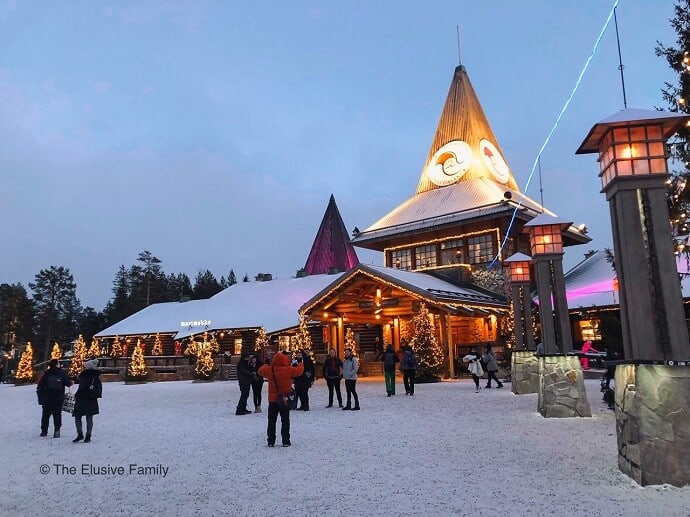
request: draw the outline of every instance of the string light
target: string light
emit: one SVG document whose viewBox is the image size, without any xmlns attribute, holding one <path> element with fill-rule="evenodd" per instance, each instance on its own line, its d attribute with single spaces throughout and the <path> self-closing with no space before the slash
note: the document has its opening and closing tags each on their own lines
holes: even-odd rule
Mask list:
<svg viewBox="0 0 690 517">
<path fill-rule="evenodd" d="M 72 378 L 76 378 L 84 368 L 84 363 L 86 359 L 87 351 L 86 344 L 81 334 L 79 335 L 73 351 L 70 366 L 68 370 L 68 376 Z"/>
<path fill-rule="evenodd" d="M 128 364 L 127 374 L 130 379 L 135 380 L 144 380 L 148 374 L 148 372 L 144 358 L 143 347 L 140 339 L 138 339 L 137 344 L 134 348 L 129 365 Z"/>
<path fill-rule="evenodd" d="M 28 342 L 26 347 L 21 356 L 19 363 L 17 367 L 17 371 L 15 375 L 17 382 L 24 383 L 33 382 L 34 376 L 33 365 L 34 367 L 33 350 L 31 342 Z"/>
<path fill-rule="evenodd" d="M 57 342 L 55 342 L 51 352 L 51 359 L 55 359 L 59 360 L 62 358 L 63 354 L 62 350 L 60 346 Z"/>
</svg>

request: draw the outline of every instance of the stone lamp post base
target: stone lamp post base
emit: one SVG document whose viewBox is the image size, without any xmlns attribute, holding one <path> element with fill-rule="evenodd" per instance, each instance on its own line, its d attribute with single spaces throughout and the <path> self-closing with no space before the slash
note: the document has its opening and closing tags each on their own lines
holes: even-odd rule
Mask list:
<svg viewBox="0 0 690 517">
<path fill-rule="evenodd" d="M 550 418 L 587 417 L 592 417 L 591 409 L 586 394 L 581 366 L 578 357 L 563 355 L 550 355 L 539 357 L 539 385 L 538 410 L 543 417 Z"/>
<path fill-rule="evenodd" d="M 690 484 L 690 394 L 690 366 L 638 364 L 620 364 L 616 366 L 615 381 L 616 423 L 618 450 L 618 464 L 621 471 L 643 486 L 650 485 L 668 484 L 680 487 Z"/>
<path fill-rule="evenodd" d="M 539 358 L 535 356 L 533 351 L 524 350 L 513 351 L 511 357 L 511 384 L 513 393 L 519 395 L 539 393 Z"/>
</svg>

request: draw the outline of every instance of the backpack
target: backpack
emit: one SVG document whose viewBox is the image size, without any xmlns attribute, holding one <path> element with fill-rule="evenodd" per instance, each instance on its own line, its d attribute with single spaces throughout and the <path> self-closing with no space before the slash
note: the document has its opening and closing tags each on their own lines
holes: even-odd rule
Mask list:
<svg viewBox="0 0 690 517">
<path fill-rule="evenodd" d="M 47 389 L 52 390 L 64 390 L 62 375 L 58 374 L 49 374 L 47 380 Z"/>
<path fill-rule="evenodd" d="M 388 352 L 384 354 L 384 365 L 390 367 L 395 365 L 395 354 L 392 352 Z"/>
</svg>

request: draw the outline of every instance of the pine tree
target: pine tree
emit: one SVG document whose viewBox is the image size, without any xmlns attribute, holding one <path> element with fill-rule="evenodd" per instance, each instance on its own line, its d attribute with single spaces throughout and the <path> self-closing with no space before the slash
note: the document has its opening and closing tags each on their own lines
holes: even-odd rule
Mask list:
<svg viewBox="0 0 690 517">
<path fill-rule="evenodd" d="M 417 356 L 419 363 L 418 377 L 423 378 L 438 377 L 443 366 L 445 357 L 442 349 L 436 340 L 434 327 L 430 319 L 430 315 L 426 305 L 422 302 L 420 310 L 414 317 L 412 321 L 413 333 L 410 345 Z"/>
<path fill-rule="evenodd" d="M 269 343 L 269 339 L 265 330 L 263 326 L 258 329 L 255 344 L 254 351 L 258 352 L 262 351 Z"/>
<path fill-rule="evenodd" d="M 115 336 L 115 337 L 110 353 L 111 357 L 116 358 L 121 357 L 123 353 L 123 350 L 121 345 L 120 342 L 119 336 Z"/>
<path fill-rule="evenodd" d="M 298 333 L 296 337 L 298 350 L 308 350 L 311 355 L 312 351 L 312 341 L 307 322 L 303 314 L 300 314 L 300 321 L 299 326 Z"/>
<path fill-rule="evenodd" d="M 357 356 L 357 342 L 354 335 L 352 328 L 348 328 L 346 332 L 345 341 L 345 348 L 350 348 L 354 356 Z"/>
<path fill-rule="evenodd" d="M 690 232 L 690 189 L 686 188 L 690 175 L 690 126 L 683 125 L 669 143 L 670 152 L 673 165 L 667 195 L 670 221 L 676 244 L 676 254 L 683 252 L 690 255 L 689 240 L 687 236 Z M 690 114 L 690 0 L 678 0 L 674 7 L 674 17 L 669 21 L 677 35 L 676 47 L 664 45 L 657 41 L 656 55 L 664 58 L 672 70 L 679 74 L 676 85 L 666 82 L 661 94 L 667 103 L 671 112 Z"/>
<path fill-rule="evenodd" d="M 57 342 L 55 342 L 51 352 L 51 359 L 61 359 L 63 355 L 62 350 L 60 346 Z"/>
<path fill-rule="evenodd" d="M 144 380 L 148 374 L 148 372 L 144 358 L 143 350 L 141 346 L 141 342 L 139 339 L 134 349 L 127 371 L 127 376 L 133 380 Z"/>
<path fill-rule="evenodd" d="M 15 377 L 17 383 L 31 383 L 34 379 L 34 372 L 33 368 L 34 364 L 34 359 L 33 348 L 30 342 L 28 342 L 26 347 L 21 356 Z"/>
<path fill-rule="evenodd" d="M 99 345 L 97 339 L 93 338 L 91 344 L 88 349 L 86 354 L 86 358 L 91 359 L 100 357 L 101 353 Z"/>
<path fill-rule="evenodd" d="M 152 355 L 157 356 L 161 355 L 163 354 L 162 341 L 161 341 L 159 333 L 157 333 L 155 337 L 155 339 L 152 351 Z"/>
<path fill-rule="evenodd" d="M 71 359 L 71 363 L 68 370 L 68 376 L 75 379 L 84 368 L 84 363 L 86 359 L 87 351 L 86 345 L 81 334 L 80 334 L 74 347 L 73 354 Z"/>
</svg>

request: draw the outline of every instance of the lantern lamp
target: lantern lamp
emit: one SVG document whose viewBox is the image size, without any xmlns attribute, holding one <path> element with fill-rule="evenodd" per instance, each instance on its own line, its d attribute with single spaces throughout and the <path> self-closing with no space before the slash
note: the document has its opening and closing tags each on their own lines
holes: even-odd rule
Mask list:
<svg viewBox="0 0 690 517">
<path fill-rule="evenodd" d="M 523 282 L 530 283 L 530 262 L 531 258 L 521 253 L 516 253 L 504 261 L 504 267 L 507 269 L 509 281 L 513 283 Z"/>
<path fill-rule="evenodd" d="M 542 213 L 524 225 L 524 232 L 529 233 L 531 246 L 532 256 L 551 254 L 563 254 L 563 245 L 562 232 L 571 226 L 572 222 Z"/>
</svg>

